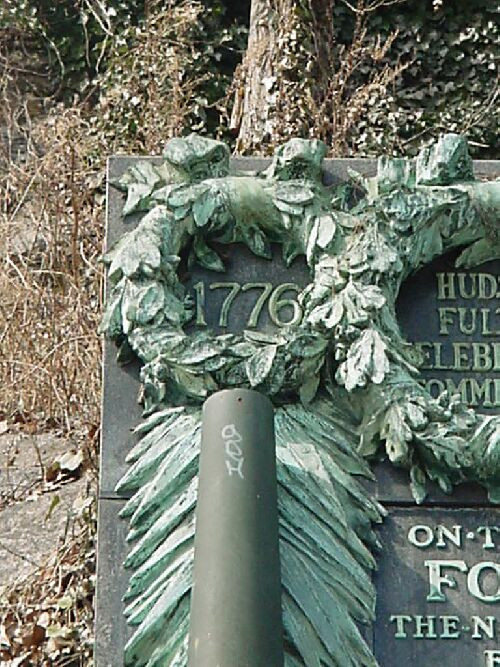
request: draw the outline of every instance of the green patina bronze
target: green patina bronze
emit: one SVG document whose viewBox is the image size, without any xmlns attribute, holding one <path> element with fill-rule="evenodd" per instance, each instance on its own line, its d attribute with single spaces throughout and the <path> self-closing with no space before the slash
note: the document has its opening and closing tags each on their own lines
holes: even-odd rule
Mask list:
<svg viewBox="0 0 500 667">
<path fill-rule="evenodd" d="M 125 650 L 126 665 L 186 665 L 186 657 L 202 400 L 219 388 L 253 387 L 270 396 L 275 404 L 286 665 L 376 666 L 376 661 L 358 631 L 358 624 L 372 622 L 376 597 L 371 580 L 377 541 L 371 525 L 385 514 L 360 480 L 372 477 L 366 458 L 384 451 L 392 464 L 409 469 L 413 494 L 419 503 L 425 498 L 427 478 L 436 481 L 445 492 L 461 481 L 476 481 L 486 487 L 492 501 L 500 501 L 500 417 L 476 414 L 452 394 L 432 398 L 418 382 L 420 360 L 415 347 L 404 340 L 396 319 L 395 303 L 402 282 L 415 270 L 455 247 L 465 247 L 456 263 L 467 268 L 500 257 L 500 182 L 475 182 L 465 140 L 457 135 L 445 135 L 415 159 L 380 158 L 377 177 L 366 179 L 353 175 L 364 195 L 348 209 L 349 187 L 327 188 L 320 181 L 325 147 L 321 142 L 294 139 L 278 149 L 268 170 L 254 175 L 229 173 L 229 153 L 224 144 L 194 135 L 169 141 L 161 167 L 144 162 L 130 169 L 117 185 L 128 192 L 123 215 L 141 211 L 148 213 L 105 257 L 111 288 L 101 330 L 119 343 L 121 359 L 133 352 L 143 363 L 141 374 L 146 419 L 136 430 L 142 438 L 126 458 L 130 465 L 117 490 L 134 494 L 121 513 L 131 521 L 129 539 L 134 545 L 125 564 L 132 569 L 126 614 L 135 631 Z M 271 257 L 271 243 L 281 243 L 285 263 L 305 255 L 312 281 L 298 296 L 301 317 L 272 334 L 255 331 L 216 335 L 205 329 L 183 330 L 197 316 L 177 273 L 181 254 L 189 251 L 189 261 L 222 273 L 225 265 L 213 246 L 243 242 L 258 256 Z"/>
</svg>

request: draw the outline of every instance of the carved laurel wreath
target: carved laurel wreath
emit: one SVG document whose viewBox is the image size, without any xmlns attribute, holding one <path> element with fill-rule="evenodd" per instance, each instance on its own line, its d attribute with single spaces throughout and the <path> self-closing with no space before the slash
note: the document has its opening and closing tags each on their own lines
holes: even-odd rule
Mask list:
<svg viewBox="0 0 500 667">
<path fill-rule="evenodd" d="M 465 140 L 449 134 L 415 160 L 381 158 L 376 179 L 358 179 L 366 197 L 348 211 L 345 190 L 325 188 L 321 182 L 321 166 L 325 150 L 322 142 L 294 139 L 278 149 L 270 167 L 260 175 L 229 175 L 229 153 L 223 143 L 193 136 L 169 142 L 162 166 L 143 163 L 131 168 L 117 184 L 129 192 L 123 215 L 150 210 L 136 229 L 128 233 L 106 257 L 112 289 L 101 329 L 122 344 L 122 357 L 130 347 L 144 362 L 141 375 L 146 410 L 189 401 L 200 401 L 217 388 L 244 386 L 259 388 L 279 401 L 297 394 L 305 405 L 314 398 L 322 379 L 324 388 L 334 383 L 345 388 L 355 409 L 362 402 L 361 452 L 374 453 L 383 439 L 390 460 L 411 469 L 414 492 L 419 499 L 423 498 L 425 476 L 438 480 L 444 490 L 465 477 L 484 481 L 492 475 L 472 454 L 497 434 L 497 422 L 479 430 L 482 420 L 453 397 L 432 398 L 417 382 L 419 360 L 413 347 L 403 339 L 396 320 L 395 303 L 401 282 L 414 270 L 454 247 L 469 244 L 457 263 L 473 265 L 498 256 L 498 229 L 495 223 L 494 196 L 498 183 L 475 183 Z M 301 322 L 270 335 L 252 331 L 215 336 L 204 330 L 187 335 L 182 328 L 194 315 L 177 272 L 181 253 L 189 248 L 189 260 L 220 272 L 225 267 L 210 243 L 222 243 L 244 242 L 257 256 L 271 257 L 270 242 L 280 242 L 286 264 L 304 254 L 313 279 L 298 297 L 304 314 Z"/>
<path fill-rule="evenodd" d="M 125 663 L 134 667 L 187 664 L 187 642 L 201 417 L 200 402 L 214 390 L 236 386 L 256 387 L 271 396 L 277 406 L 275 415 L 286 667 L 341 664 L 347 667 L 377 667 L 356 626 L 374 619 L 375 591 L 369 575 L 376 564 L 371 552 L 377 542 L 371 523 L 380 521 L 385 512 L 358 479 L 371 476 L 365 457 L 384 450 L 391 462 L 409 469 L 415 499 L 424 499 L 427 479 L 435 480 L 447 492 L 457 482 L 476 479 L 488 489 L 492 500 L 500 501 L 500 417 L 477 414 L 446 393 L 435 399 L 418 383 L 418 355 L 401 334 L 395 315 L 395 301 L 402 282 L 410 273 L 454 247 L 463 247 L 457 264 L 470 267 L 500 257 L 500 234 L 497 222 L 500 183 L 476 183 L 464 139 L 447 134 L 415 160 L 380 158 L 377 177 L 357 180 L 365 195 L 349 208 L 349 187 L 327 188 L 320 181 L 324 144 L 295 139 L 278 149 L 268 170 L 259 174 L 229 174 L 229 152 L 222 143 L 194 136 L 170 141 L 160 167 L 144 161 L 129 169 L 116 185 L 128 192 L 124 213 L 147 212 L 136 228 L 128 232 L 106 256 L 110 288 L 101 330 L 118 343 L 122 360 L 132 352 L 143 362 L 141 373 L 145 419 L 136 429 L 141 439 L 126 457 L 130 466 L 116 489 L 131 495 L 120 515 L 130 519 L 129 540 L 134 544 L 124 564 L 133 570 L 125 598 L 127 620 L 135 629 L 125 649 Z M 271 243 L 281 243 L 285 264 L 304 254 L 311 273 L 311 282 L 298 296 L 303 318 L 271 335 L 252 331 L 217 336 L 205 330 L 184 331 L 194 312 L 178 274 L 181 256 L 218 272 L 225 268 L 213 245 L 243 242 L 258 256 L 271 258 Z"/>
<path fill-rule="evenodd" d="M 317 270 L 319 256 L 336 245 L 336 221 L 329 211 L 329 202 L 317 178 L 322 155 L 320 143 L 316 142 L 313 151 L 306 141 L 295 146 L 295 156 L 315 160 L 316 178 L 308 181 L 276 182 L 243 177 L 210 178 L 200 183 L 164 184 L 154 167 L 143 164 L 125 178 L 148 178 L 147 199 L 154 202 L 154 207 L 135 232 L 137 253 L 132 263 L 129 257 L 129 247 L 134 241 L 128 238 L 108 255 L 110 281 L 115 282 L 111 303 L 103 328 L 125 334 L 135 351 L 143 352 L 147 347 L 151 363 L 144 368 L 142 379 L 148 386 L 146 397 L 153 406 L 166 399 L 177 402 L 186 395 L 192 400 L 203 400 L 208 393 L 221 387 L 242 386 L 258 387 L 272 396 L 283 399 L 297 392 L 305 403 L 315 396 L 329 344 L 328 330 L 333 325 L 317 317 L 309 318 L 308 295 L 315 289 L 312 282 L 298 297 L 306 310 L 299 324 L 284 327 L 275 335 L 248 330 L 240 334 L 215 335 L 201 330 L 187 336 L 182 327 L 193 318 L 193 311 L 177 273 L 179 257 L 189 246 L 190 259 L 211 270 L 224 272 L 224 263 L 209 244 L 243 242 L 258 256 L 271 259 L 271 241 L 282 244 L 284 260 L 289 265 L 298 254 L 306 254 L 312 274 Z M 129 213 L 144 205 L 144 192 L 138 200 L 137 191 L 130 187 L 125 213 Z M 125 291 L 122 287 L 127 278 L 139 274 L 149 277 Z M 206 148 L 214 150 L 213 142 L 206 141 Z M 218 151 L 226 149 L 219 144 L 215 144 Z M 218 159 L 215 171 L 222 170 Z"/>
</svg>

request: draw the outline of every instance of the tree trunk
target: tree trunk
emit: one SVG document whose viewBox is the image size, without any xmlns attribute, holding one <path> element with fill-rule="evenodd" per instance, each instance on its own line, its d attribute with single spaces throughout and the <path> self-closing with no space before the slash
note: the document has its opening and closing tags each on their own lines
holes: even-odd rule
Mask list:
<svg viewBox="0 0 500 667">
<path fill-rule="evenodd" d="M 237 151 L 242 153 L 254 150 L 258 152 L 263 143 L 268 143 L 273 133 L 273 94 L 275 61 L 273 55 L 276 47 L 277 27 L 277 13 L 273 0 L 252 0 L 247 51 L 242 65 L 231 118 L 231 127 L 238 130 Z"/>
<path fill-rule="evenodd" d="M 275 145 L 293 136 L 309 137 L 311 124 L 311 104 L 328 71 L 328 46 L 332 36 L 329 26 L 331 0 L 311 0 L 305 3 L 298 0 L 252 0 L 247 51 L 241 68 L 231 121 L 231 127 L 238 130 L 237 151 L 241 153 L 251 152 L 262 153 L 271 152 Z"/>
<path fill-rule="evenodd" d="M 247 52 L 235 80 L 236 91 L 230 127 L 237 132 L 236 149 L 238 153 L 269 154 L 279 144 L 292 137 L 323 139 L 332 155 L 348 155 L 361 120 L 378 99 L 383 98 L 389 85 L 393 84 L 406 66 L 399 63 L 392 67 L 384 63 L 384 58 L 395 37 L 395 33 L 382 40 L 369 29 L 369 17 L 376 10 L 393 0 L 353 0 L 353 26 L 348 45 L 337 43 L 334 15 L 335 0 L 252 0 Z"/>
</svg>

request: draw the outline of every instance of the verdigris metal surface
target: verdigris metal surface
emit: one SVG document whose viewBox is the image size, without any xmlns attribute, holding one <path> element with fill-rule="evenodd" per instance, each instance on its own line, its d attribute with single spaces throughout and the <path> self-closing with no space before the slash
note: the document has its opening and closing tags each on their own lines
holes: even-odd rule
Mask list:
<svg viewBox="0 0 500 667">
<path fill-rule="evenodd" d="M 100 493 L 105 497 L 117 497 L 115 486 L 127 469 L 123 453 L 129 450 L 134 437 L 131 433 L 132 426 L 138 423 L 141 411 L 137 401 L 139 386 L 137 367 L 118 368 L 115 361 L 116 349 L 112 342 L 106 341 L 104 359 L 103 406 L 103 440 L 106 444 L 101 450 Z M 118 180 L 129 167 L 147 159 L 153 164 L 160 164 L 162 158 L 114 157 L 109 159 L 108 170 L 107 205 L 108 217 L 106 246 L 110 247 L 128 230 L 134 227 L 140 218 L 137 214 L 124 219 L 122 213 L 125 197 L 120 191 L 109 184 Z M 412 502 L 412 494 L 407 485 L 405 473 L 390 467 L 380 467 L 378 497 L 385 501 Z M 372 176 L 376 171 L 376 160 L 360 160 L 339 159 L 324 161 L 324 183 L 343 182 L 348 178 L 349 170 L 354 170 L 366 176 Z M 266 168 L 271 160 L 262 158 L 234 158 L 234 169 L 249 171 Z M 475 161 L 474 166 L 476 178 L 494 178 L 500 171 L 497 161 Z M 450 496 L 444 494 L 431 483 L 427 502 L 438 501 L 455 502 L 456 495 Z M 479 487 L 463 485 L 468 502 L 483 502 L 485 494 Z M 424 329 L 428 329 L 430 318 L 423 316 L 421 310 L 418 314 L 413 313 L 412 320 L 417 327 L 421 324 Z M 419 276 L 409 278 L 403 285 L 403 291 L 413 285 L 420 292 L 424 283 Z M 415 298 L 408 296 L 406 309 L 411 315 Z M 430 298 L 435 298 L 435 284 L 430 280 L 428 292 Z M 413 334 L 403 320 L 402 324 L 408 336 Z M 122 417 L 127 413 L 134 418 L 127 421 Z M 401 310 L 401 299 L 398 304 Z M 222 297 L 222 289 L 218 297 Z"/>
<path fill-rule="evenodd" d="M 392 473 L 386 476 L 384 481 L 384 477 L 379 475 L 379 496 L 382 497 L 387 497 L 388 501 L 392 497 L 396 497 L 396 502 L 408 503 L 409 499 L 409 496 L 407 488 L 407 481 L 406 484 L 406 488 L 402 483 L 402 479 L 396 471 L 394 478 L 396 481 L 395 489 L 396 493 L 392 493 L 390 488 L 386 488 L 392 484 L 393 477 Z M 361 656 L 355 657 L 354 654 L 350 655 L 348 659 L 347 657 L 348 653 L 344 653 L 344 658 L 340 660 L 342 665 L 347 664 L 346 660 L 350 660 L 349 664 L 354 664 L 358 667 L 358 665 L 363 664 L 372 664 L 366 655 L 362 657 Z M 473 488 L 467 492 L 468 496 L 468 500 L 465 502 L 471 503 L 471 504 L 484 502 L 484 495 L 481 495 L 482 491 L 478 494 Z M 106 480 L 103 475 L 103 480 L 108 482 L 107 484 L 103 485 L 109 489 L 108 493 L 112 496 L 113 492 L 114 483 L 117 478 L 122 476 L 122 474 L 117 474 L 116 468 L 115 470 L 111 471 L 111 476 Z M 421 175 L 424 174 L 424 178 L 429 179 L 427 180 L 434 178 L 434 176 L 426 171 L 427 167 L 424 160 L 422 163 L 421 168 L 422 170 Z M 432 489 L 431 490 L 432 497 L 433 502 L 439 503 L 443 502 L 441 499 L 439 494 L 434 495 Z M 220 324 L 222 316 L 223 302 L 220 305 L 220 310 L 218 310 L 216 318 Z M 265 297 L 270 300 L 272 294 L 276 288 L 274 284 L 271 284 L 271 288 L 270 292 Z M 290 316 L 294 317 L 293 316 L 294 312 L 294 307 L 290 304 Z M 418 478 L 414 478 L 414 483 L 417 487 L 421 482 Z M 200 302 L 200 296 L 201 288 L 198 288 L 198 294 L 195 295 L 198 297 L 198 306 Z M 287 440 L 286 438 L 282 441 L 284 446 L 283 453 L 286 451 L 286 446 Z M 328 651 L 335 651 L 334 645 L 328 645 Z M 314 421 L 309 425 L 309 429 L 314 432 Z M 127 493 L 126 485 L 121 485 L 122 492 Z M 225 273 L 224 278 L 225 281 L 229 281 L 230 277 Z M 384 585 L 379 582 L 378 587 L 384 591 Z M 293 661 L 289 664 L 295 664 L 292 657 L 288 654 L 288 659 Z M 342 170 L 345 170 L 345 162 L 342 162 L 341 167 Z M 298 597 L 304 593 L 305 589 L 303 587 Z M 302 651 L 305 651 L 307 654 L 307 650 L 302 645 Z M 260 281 L 264 283 L 270 282 L 267 280 Z M 300 485 L 298 478 L 296 484 Z M 295 576 L 298 577 L 298 569 Z M 343 633 L 342 634 L 343 637 L 348 636 Z M 290 628 L 290 617 L 288 621 Z M 253 283 L 257 282 L 256 280 L 252 280 Z M 313 590 L 310 586 L 308 590 Z M 306 664 L 310 664 L 309 663 L 306 659 Z M 207 288 L 210 289 L 210 283 Z M 240 284 L 240 292 L 242 286 Z M 285 313 L 281 313 L 282 317 Z M 313 608 L 311 606 L 311 614 Z M 455 501 L 456 495 L 455 496 L 453 502 Z M 382 666 L 385 663 L 381 662 Z M 306 520 L 305 524 L 308 525 Z M 238 285 L 241 283 L 238 281 Z M 251 315 L 247 316 L 251 318 Z M 381 479 L 383 483 L 380 483 Z M 386 482 L 390 482 L 387 485 Z M 298 580 L 295 577 L 294 580 Z M 301 662 L 296 664 L 302 664 Z M 243 287 L 245 284 L 243 282 Z M 333 576 L 335 574 L 332 572 Z M 321 539 L 318 541 L 321 542 Z M 290 611 L 287 612 L 290 614 Z M 127 380 L 131 378 L 127 378 Z M 303 656 L 305 655 L 303 652 Z M 276 311 L 275 314 L 276 317 Z"/>
</svg>

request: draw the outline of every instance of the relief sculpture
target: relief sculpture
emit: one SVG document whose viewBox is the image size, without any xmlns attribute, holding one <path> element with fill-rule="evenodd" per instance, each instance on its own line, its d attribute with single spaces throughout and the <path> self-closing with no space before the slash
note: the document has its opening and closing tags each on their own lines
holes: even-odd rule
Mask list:
<svg viewBox="0 0 500 667">
<path fill-rule="evenodd" d="M 371 478 L 370 459 L 384 456 L 394 465 L 408 470 L 408 480 L 417 504 L 424 500 L 429 479 L 447 493 L 463 481 L 475 481 L 487 489 L 491 502 L 500 502 L 500 415 L 472 409 L 444 385 L 432 393 L 420 380 L 420 367 L 436 363 L 436 349 L 422 337 L 419 345 L 406 341 L 396 317 L 396 299 L 404 279 L 450 250 L 458 249 L 455 272 L 500 259 L 500 181 L 475 181 L 465 139 L 446 134 L 414 159 L 380 157 L 375 178 L 354 177 L 351 184 L 327 187 L 322 184 L 323 143 L 294 138 L 277 150 L 269 167 L 260 173 L 231 173 L 225 144 L 194 135 L 169 141 L 161 165 L 139 161 L 115 184 L 127 193 L 123 216 L 143 212 L 143 218 L 105 256 L 110 288 L 101 330 L 119 345 L 119 359 L 140 358 L 144 418 L 137 427 L 138 443 L 126 456 L 129 467 L 116 490 L 132 495 L 121 514 L 130 524 L 129 582 L 126 616 L 134 631 L 125 649 L 125 665 L 186 665 L 202 401 L 217 390 L 236 387 L 254 388 L 270 397 L 275 407 L 285 663 L 289 667 L 325 665 L 348 667 L 376 667 L 376 660 L 358 628 L 374 620 L 375 592 L 371 579 L 379 546 L 374 529 L 385 513 L 362 480 Z M 305 258 L 309 283 L 225 279 L 224 249 L 242 243 L 256 256 L 269 259 L 277 243 L 287 266 L 297 257 Z M 500 364 L 500 344 L 492 336 L 489 348 L 457 348 L 457 363 Z M 239 299 L 251 293 L 253 304 L 237 332 L 225 328 Z M 212 282 L 197 281 L 187 290 L 184 275 L 197 265 L 214 272 Z M 453 304 L 443 303 L 442 328 L 460 321 L 460 311 Z M 209 298 L 220 295 L 216 332 L 207 323 Z M 458 278 L 443 277 L 442 290 L 460 289 Z M 477 323 L 493 327 L 491 317 L 476 312 Z M 265 314 L 272 326 L 264 330 L 258 323 Z M 491 278 L 482 287 L 491 295 Z"/>
</svg>

